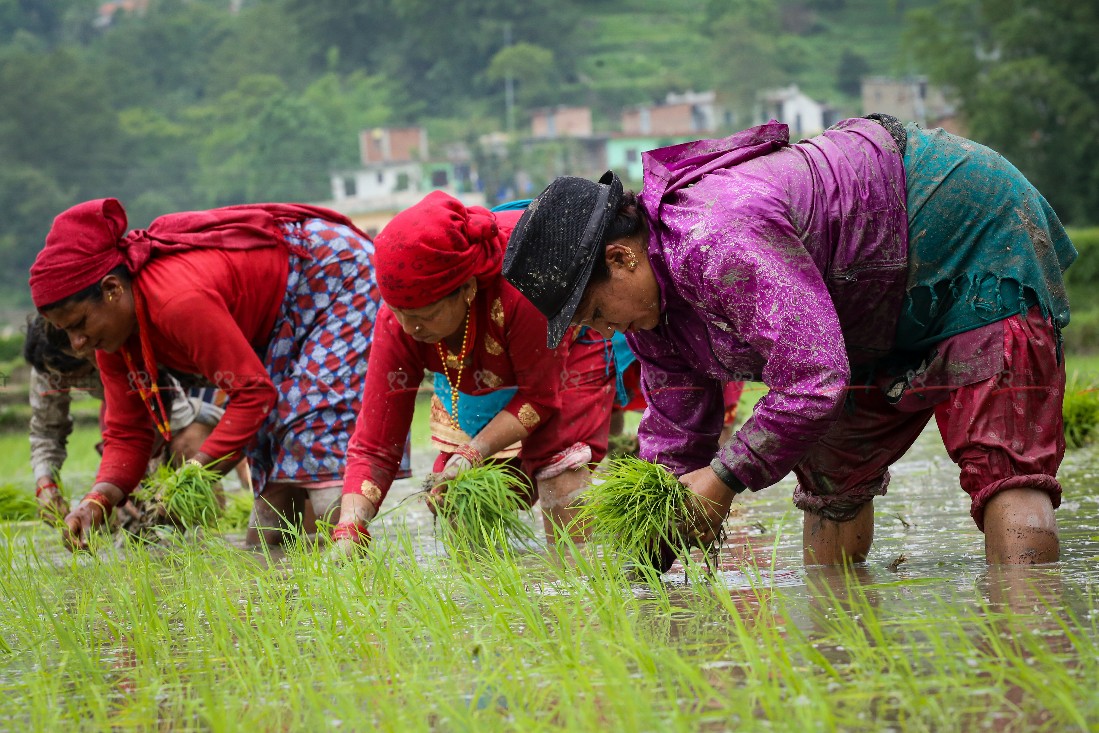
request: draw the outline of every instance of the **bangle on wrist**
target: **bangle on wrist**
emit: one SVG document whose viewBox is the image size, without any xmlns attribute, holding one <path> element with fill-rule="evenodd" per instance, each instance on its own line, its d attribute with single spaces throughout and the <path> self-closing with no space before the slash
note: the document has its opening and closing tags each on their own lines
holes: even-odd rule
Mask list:
<svg viewBox="0 0 1099 733">
<path fill-rule="evenodd" d="M 484 458 L 480 451 L 468 444 L 463 444 L 454 449 L 454 454 L 462 457 L 469 461 L 472 466 L 477 466 L 484 462 Z"/>
<path fill-rule="evenodd" d="M 357 544 L 366 544 L 371 540 L 371 536 L 367 528 L 366 524 L 355 521 L 339 522 L 332 530 L 331 537 L 333 541 L 348 539 Z"/>
<path fill-rule="evenodd" d="M 36 485 L 35 490 L 35 496 L 37 497 L 44 491 L 48 489 L 53 490 L 58 490 L 59 488 L 56 482 L 51 480 L 45 483 Z"/>
<path fill-rule="evenodd" d="M 710 462 L 710 467 L 721 481 L 727 486 L 734 496 L 738 495 L 747 489 L 747 485 L 738 478 L 716 457 Z"/>
<path fill-rule="evenodd" d="M 82 501 L 99 506 L 103 514 L 103 519 L 106 520 L 110 515 L 113 508 L 113 503 L 107 495 L 98 491 L 91 491 L 84 496 Z"/>
</svg>

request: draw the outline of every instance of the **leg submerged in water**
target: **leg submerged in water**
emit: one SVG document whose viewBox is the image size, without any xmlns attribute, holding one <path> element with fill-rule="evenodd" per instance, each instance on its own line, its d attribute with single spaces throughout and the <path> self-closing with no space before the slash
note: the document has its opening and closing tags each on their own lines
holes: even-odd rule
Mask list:
<svg viewBox="0 0 1099 733">
<path fill-rule="evenodd" d="M 839 522 L 806 512 L 803 523 L 803 562 L 808 565 L 833 565 L 847 562 L 860 563 L 866 560 L 873 540 L 874 522 L 873 501 L 865 504 L 851 520 Z"/>
<path fill-rule="evenodd" d="M 589 532 L 585 526 L 572 526 L 578 512 L 583 493 L 589 486 L 591 473 L 586 466 L 566 470 L 550 478 L 541 478 L 537 480 L 538 493 L 543 515 L 543 520 L 547 541 L 551 545 L 556 543 L 558 539 L 567 536 L 575 543 L 587 542 Z"/>
<path fill-rule="evenodd" d="M 1059 536 L 1052 501 L 1046 492 L 1027 488 L 1017 488 L 1000 492 L 990 499 L 984 511 L 984 523 L 986 558 L 989 564 L 1038 564 L 1056 562 L 1059 558 Z"/>
</svg>

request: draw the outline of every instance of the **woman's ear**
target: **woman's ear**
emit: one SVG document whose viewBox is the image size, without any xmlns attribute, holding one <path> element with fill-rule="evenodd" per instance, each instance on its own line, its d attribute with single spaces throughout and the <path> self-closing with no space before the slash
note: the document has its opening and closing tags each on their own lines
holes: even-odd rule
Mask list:
<svg viewBox="0 0 1099 733">
<path fill-rule="evenodd" d="M 104 301 L 111 302 L 120 299 L 125 292 L 125 285 L 117 275 L 110 274 L 101 279 L 100 286 Z"/>
<path fill-rule="evenodd" d="M 605 250 L 606 263 L 609 270 L 613 267 L 626 268 L 632 271 L 636 268 L 638 260 L 636 254 L 624 238 L 623 240 L 616 240 L 607 244 Z"/>
</svg>

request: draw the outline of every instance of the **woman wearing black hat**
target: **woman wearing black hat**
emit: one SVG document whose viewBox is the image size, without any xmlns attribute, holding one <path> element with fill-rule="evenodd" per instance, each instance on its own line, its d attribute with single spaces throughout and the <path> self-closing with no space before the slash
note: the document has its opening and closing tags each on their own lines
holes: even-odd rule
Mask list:
<svg viewBox="0 0 1099 733">
<path fill-rule="evenodd" d="M 641 457 L 663 463 L 710 504 L 693 531 L 710 540 L 739 492 L 768 487 L 793 470 L 799 480 L 793 502 L 805 512 L 803 543 L 806 562 L 825 563 L 866 559 L 873 536 L 873 498 L 886 493 L 889 466 L 904 453 L 934 415 L 951 458 L 959 464 L 973 519 L 986 536 L 986 555 L 990 563 L 1041 563 L 1059 558 L 1055 510 L 1062 490 L 1055 476 L 1064 452 L 1061 406 L 1065 377 L 1058 344 L 1069 314 L 1061 273 L 1077 256 L 1056 215 L 1038 192 L 1003 157 L 969 140 L 884 118 L 845 120 L 819 137 L 790 145 L 786 126 L 773 122 L 718 140 L 700 141 L 646 153 L 642 194 L 627 193 L 611 172 L 598 182 L 560 177 L 535 200 L 510 237 L 503 274 L 549 318 L 551 345 L 570 323 L 624 333 L 642 365 L 642 388 L 649 406 L 639 428 Z M 769 389 L 748 421 L 722 446 L 717 442 L 722 420 L 721 383 L 731 379 L 763 381 Z"/>
</svg>

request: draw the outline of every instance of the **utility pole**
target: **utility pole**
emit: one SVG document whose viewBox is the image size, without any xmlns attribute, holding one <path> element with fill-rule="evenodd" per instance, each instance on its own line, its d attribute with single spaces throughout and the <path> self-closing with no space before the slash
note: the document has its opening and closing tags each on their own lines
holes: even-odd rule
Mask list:
<svg viewBox="0 0 1099 733">
<path fill-rule="evenodd" d="M 506 117 L 506 129 L 509 140 L 513 137 L 514 131 L 514 80 L 509 68 L 505 76 L 505 95 Z M 504 40 L 505 48 L 511 46 L 511 35 L 512 27 L 510 21 L 505 23 L 504 28 Z"/>
</svg>

